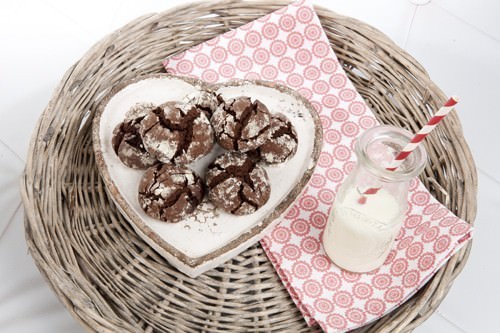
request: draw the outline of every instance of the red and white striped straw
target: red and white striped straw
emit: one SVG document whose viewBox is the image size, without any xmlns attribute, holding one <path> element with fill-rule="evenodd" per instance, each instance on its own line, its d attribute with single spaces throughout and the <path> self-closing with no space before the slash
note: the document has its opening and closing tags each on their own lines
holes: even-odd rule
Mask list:
<svg viewBox="0 0 500 333">
<path fill-rule="evenodd" d="M 458 102 L 458 97 L 452 96 L 434 115 L 428 122 L 411 140 L 399 153 L 391 163 L 386 169 L 390 171 L 395 171 L 404 161 L 419 145 L 425 138 L 437 125 L 454 107 Z"/>
<path fill-rule="evenodd" d="M 385 169 L 391 171 L 395 171 L 404 161 L 418 146 L 425 138 L 437 125 L 454 107 L 458 102 L 458 97 L 452 96 L 434 115 L 428 122 L 410 141 L 398 154 L 388 167 Z M 359 204 L 364 204 L 367 199 L 365 195 L 369 195 L 376 194 L 380 189 L 380 187 L 372 187 L 374 188 L 369 188 L 362 192 L 361 196 L 358 200 Z"/>
</svg>

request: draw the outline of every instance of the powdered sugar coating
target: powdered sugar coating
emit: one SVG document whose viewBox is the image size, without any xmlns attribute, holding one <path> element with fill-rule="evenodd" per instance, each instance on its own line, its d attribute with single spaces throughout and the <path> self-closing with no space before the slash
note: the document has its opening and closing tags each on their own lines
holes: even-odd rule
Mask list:
<svg viewBox="0 0 500 333">
<path fill-rule="evenodd" d="M 185 96 L 183 100 L 184 103 L 190 105 L 194 105 L 198 108 L 205 112 L 206 115 L 209 119 L 213 113 L 217 108 L 219 106 L 220 102 L 214 92 L 207 90 L 201 90 L 191 93 Z"/>
<path fill-rule="evenodd" d="M 142 121 L 140 130 L 146 150 L 160 161 L 165 163 L 172 162 L 183 164 L 190 163 L 202 157 L 210 152 L 214 144 L 213 131 L 205 113 L 193 105 L 176 102 L 168 102 L 153 110 Z"/>
<path fill-rule="evenodd" d="M 156 105 L 152 103 L 148 102 L 139 102 L 134 105 L 126 112 L 125 116 L 125 120 L 130 120 L 135 118 L 144 117 L 150 112 L 157 107 L 156 106 Z"/>
<path fill-rule="evenodd" d="M 155 164 L 157 161 L 145 148 L 140 132 L 140 123 L 144 117 L 143 113 L 139 113 L 138 110 L 145 109 L 142 104 L 137 104 L 128 111 L 128 117 L 114 128 L 112 138 L 112 147 L 121 162 L 127 166 L 134 169 L 145 169 Z"/>
<path fill-rule="evenodd" d="M 280 113 L 272 114 L 271 127 L 270 131 L 271 133 L 270 138 L 261 146 L 258 149 L 260 157 L 264 162 L 271 164 L 275 164 L 284 162 L 290 158 L 296 153 L 298 144 L 298 137 L 295 129 L 287 117 Z"/>
<path fill-rule="evenodd" d="M 191 170 L 185 166 L 178 166 L 168 163 L 166 164 L 159 164 L 147 169 L 140 181 L 138 199 L 142 209 L 148 215 L 156 219 L 168 222 L 176 222 L 193 212 L 198 205 L 202 201 L 204 194 L 204 188 L 201 179 Z"/>
<path fill-rule="evenodd" d="M 209 167 L 206 176 L 206 182 L 209 189 L 209 198 L 214 205 L 230 213 L 237 215 L 244 215 L 253 213 L 267 202 L 270 196 L 271 189 L 266 171 L 245 154 L 237 152 L 228 152 L 218 157 Z"/>
<path fill-rule="evenodd" d="M 237 150 L 243 152 L 249 151 L 257 148 L 265 142 L 269 138 L 270 134 L 269 128 L 271 119 L 269 111 L 265 105 L 258 100 L 252 102 L 250 97 L 242 96 L 237 98 L 221 103 L 212 116 L 211 121 L 218 143 L 224 148 L 230 150 Z"/>
</svg>

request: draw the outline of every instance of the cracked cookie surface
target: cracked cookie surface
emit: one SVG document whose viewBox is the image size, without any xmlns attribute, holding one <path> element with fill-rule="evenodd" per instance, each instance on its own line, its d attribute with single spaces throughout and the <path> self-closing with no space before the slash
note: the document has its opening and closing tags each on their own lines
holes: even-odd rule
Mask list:
<svg viewBox="0 0 500 333">
<path fill-rule="evenodd" d="M 112 136 L 112 148 L 123 164 L 131 168 L 138 169 L 145 169 L 155 164 L 157 161 L 145 148 L 140 132 L 140 122 L 144 119 L 145 115 L 156 107 L 150 103 L 138 103 L 133 106 L 130 109 L 127 113 L 124 121 L 119 124 L 114 128 Z"/>
<path fill-rule="evenodd" d="M 202 180 L 199 176 L 186 166 L 179 166 L 169 163 L 156 165 L 147 169 L 140 181 L 138 199 L 141 207 L 148 216 L 166 222 L 177 222 L 195 210 L 195 209 L 203 199 L 204 193 L 204 188 Z"/>
<path fill-rule="evenodd" d="M 213 91 L 205 90 L 201 90 L 187 95 L 183 98 L 183 103 L 194 105 L 198 108 L 204 112 L 208 119 L 210 119 L 212 115 L 218 107 L 221 102 L 222 102 Z"/>
<path fill-rule="evenodd" d="M 269 111 L 265 105 L 258 100 L 252 102 L 250 98 L 245 96 L 241 96 L 221 103 L 210 119 L 217 141 L 220 146 L 228 150 L 234 150 L 244 152 L 256 149 L 264 143 L 270 137 L 270 125 L 271 117 Z"/>
<path fill-rule="evenodd" d="M 252 156 L 256 156 L 264 162 L 271 164 L 275 164 L 284 162 L 292 157 L 297 152 L 298 137 L 295 129 L 289 119 L 284 115 L 280 113 L 277 113 L 272 115 L 270 130 L 271 134 L 268 140 L 255 151 L 251 153 Z"/>
<path fill-rule="evenodd" d="M 208 197 L 215 206 L 220 208 L 227 212 L 237 215 L 244 215 L 253 213 L 267 202 L 270 196 L 271 189 L 266 171 L 254 161 L 245 154 L 238 152 L 228 152 L 216 158 L 214 162 L 209 165 L 206 175 L 206 182 L 208 189 Z"/>
<path fill-rule="evenodd" d="M 146 150 L 158 160 L 165 163 L 172 162 L 180 164 L 188 164 L 202 157 L 210 152 L 214 144 L 213 131 L 206 114 L 194 105 L 175 102 L 168 102 L 152 110 L 141 122 L 141 127 L 140 131 Z"/>
</svg>

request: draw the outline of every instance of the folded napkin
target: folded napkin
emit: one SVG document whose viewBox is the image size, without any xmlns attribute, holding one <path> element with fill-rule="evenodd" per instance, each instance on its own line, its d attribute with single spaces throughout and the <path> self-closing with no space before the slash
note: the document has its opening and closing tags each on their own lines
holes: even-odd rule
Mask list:
<svg viewBox="0 0 500 333">
<path fill-rule="evenodd" d="M 262 239 L 261 243 L 294 301 L 309 325 L 317 323 L 327 332 L 341 332 L 359 327 L 384 315 L 413 295 L 471 236 L 472 230 L 469 224 L 459 219 L 430 195 L 426 188 L 417 180 L 411 182 L 407 215 L 393 248 L 383 266 L 369 273 L 357 274 L 344 271 L 333 264 L 325 254 L 320 241 L 337 189 L 355 164 L 355 157 L 352 149 L 355 138 L 365 130 L 376 125 L 377 121 L 342 69 L 312 6 L 304 1 L 297 1 L 279 10 L 167 59 L 164 64 L 167 71 L 176 74 L 194 76 L 213 83 L 235 78 L 268 80 L 280 83 L 295 89 L 310 101 L 319 113 L 323 128 L 324 139 L 322 151 L 313 175 L 301 194 L 272 231 Z"/>
</svg>

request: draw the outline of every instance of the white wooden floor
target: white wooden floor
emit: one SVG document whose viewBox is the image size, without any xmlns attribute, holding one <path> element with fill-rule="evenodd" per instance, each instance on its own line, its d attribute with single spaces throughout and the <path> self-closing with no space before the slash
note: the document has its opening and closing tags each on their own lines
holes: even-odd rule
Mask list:
<svg viewBox="0 0 500 333">
<path fill-rule="evenodd" d="M 457 94 L 461 96 L 459 111 L 466 137 L 472 149 L 479 172 L 479 206 L 473 250 L 467 266 L 436 313 L 415 332 L 493 332 L 498 330 L 498 300 L 500 293 L 498 256 L 500 231 L 500 171 L 499 140 L 496 130 L 500 123 L 500 111 L 495 99 L 500 91 L 500 21 L 498 17 L 500 3 L 493 0 L 411 0 L 315 0 L 314 3 L 340 13 L 360 19 L 380 29 L 420 61 L 437 84 L 448 94 Z M 0 177 L 0 311 L 0 333 L 22 333 L 83 332 L 45 284 L 27 253 L 24 240 L 23 221 L 18 185 L 31 133 L 40 114 L 49 100 L 51 93 L 67 68 L 80 58 L 89 47 L 105 35 L 141 14 L 165 10 L 175 5 L 182 4 L 185 0 L 109 0 L 105 1 L 23 0 L 6 0 L 0 2 Z"/>
</svg>

